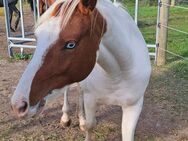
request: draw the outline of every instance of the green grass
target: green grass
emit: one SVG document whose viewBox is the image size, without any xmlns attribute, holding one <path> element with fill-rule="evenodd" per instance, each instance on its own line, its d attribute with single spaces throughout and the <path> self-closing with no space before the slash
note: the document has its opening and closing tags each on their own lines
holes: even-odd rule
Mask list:
<svg viewBox="0 0 188 141">
<path fill-rule="evenodd" d="M 27 54 L 23 53 L 25 54 L 16 53 L 14 55 L 13 53 L 13 58 L 11 59 L 20 60 L 27 60 L 32 58 L 32 54 Z"/>
<path fill-rule="evenodd" d="M 156 28 L 157 7 L 155 6 L 150 6 L 152 7 L 146 6 L 140 6 L 139 8 L 138 21 L 138 25 L 145 39 L 148 44 L 155 44 Z M 169 30 L 168 29 L 168 33 L 167 50 L 184 57 L 188 59 L 188 35 L 183 34 L 175 31 Z M 169 22 L 169 26 L 183 31 L 188 33 L 188 10 L 181 9 L 177 8 L 171 8 L 170 11 Z M 167 53 L 167 67 L 185 75 L 188 76 L 188 61 Z M 134 15 L 134 5 L 130 4 L 127 3 L 128 6 L 126 6 L 128 10 L 131 15 Z M 181 6 L 188 7 L 187 5 L 183 5 Z M 183 71 L 179 71 L 180 67 Z M 186 69 L 186 75 L 184 72 Z"/>
</svg>

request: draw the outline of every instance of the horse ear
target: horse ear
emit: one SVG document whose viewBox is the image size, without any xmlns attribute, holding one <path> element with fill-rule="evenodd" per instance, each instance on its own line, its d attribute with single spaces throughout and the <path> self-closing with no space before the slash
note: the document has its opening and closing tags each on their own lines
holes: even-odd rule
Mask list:
<svg viewBox="0 0 188 141">
<path fill-rule="evenodd" d="M 85 14 L 89 13 L 89 12 L 93 11 L 96 6 L 97 2 L 97 0 L 80 0 L 79 7 L 80 11 Z"/>
</svg>

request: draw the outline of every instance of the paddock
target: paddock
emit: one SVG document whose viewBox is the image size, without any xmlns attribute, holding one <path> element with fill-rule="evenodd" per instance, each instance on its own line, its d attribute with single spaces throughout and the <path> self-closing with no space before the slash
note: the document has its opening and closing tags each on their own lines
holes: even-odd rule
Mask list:
<svg viewBox="0 0 188 141">
<path fill-rule="evenodd" d="M 21 75 L 29 61 L 10 59 L 7 55 L 7 46 L 6 41 L 5 26 L 3 22 L 0 22 L 0 96 L 0 140 L 15 141 L 38 140 L 42 141 L 45 140 L 53 141 L 57 140 L 68 141 L 80 141 L 84 140 L 84 133 L 81 132 L 78 125 L 78 120 L 76 114 L 77 107 L 76 109 L 77 98 L 76 92 L 73 88 L 70 93 L 71 116 L 72 122 L 70 128 L 62 128 L 59 123 L 61 115 L 62 115 L 61 108 L 63 101 L 63 97 L 60 97 L 58 100 L 48 104 L 43 114 L 36 118 L 25 120 L 18 120 L 11 114 L 10 103 L 10 98 Z M 139 141 L 187 141 L 188 139 L 188 99 L 187 95 L 188 87 L 187 71 L 185 70 L 182 77 L 182 72 L 177 70 L 172 67 L 168 66 L 159 67 L 153 66 L 153 70 L 150 84 L 145 95 L 144 107 L 136 131 L 136 140 Z M 117 106 L 111 106 L 101 105 L 97 111 L 98 126 L 93 135 L 97 141 L 102 141 L 106 140 L 111 141 L 120 141 L 121 139 L 120 125 L 121 119 L 121 109 Z M 29 19 L 26 22 L 26 29 L 32 29 L 29 23 Z M 0 20 L 4 21 L 4 17 L 0 15 Z M 33 15 L 29 14 L 27 16 L 28 19 Z M 29 9 L 27 9 L 27 13 L 29 13 Z"/>
</svg>

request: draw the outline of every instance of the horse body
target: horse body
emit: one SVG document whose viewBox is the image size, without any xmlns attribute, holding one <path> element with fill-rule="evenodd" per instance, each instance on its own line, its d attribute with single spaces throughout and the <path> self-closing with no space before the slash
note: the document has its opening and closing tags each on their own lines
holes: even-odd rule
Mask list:
<svg viewBox="0 0 188 141">
<path fill-rule="evenodd" d="M 55 89 L 63 87 L 74 82 L 79 82 L 83 94 L 85 112 L 86 116 L 85 122 L 86 140 L 90 140 L 91 129 L 96 125 L 95 113 L 98 103 L 118 105 L 122 107 L 123 112 L 122 123 L 122 135 L 123 141 L 133 141 L 135 128 L 142 108 L 144 93 L 149 81 L 150 73 L 151 69 L 148 51 L 144 40 L 138 28 L 128 13 L 121 8 L 117 8 L 109 0 L 99 0 L 96 6 L 96 0 L 84 1 L 74 0 L 70 1 L 57 0 L 44 14 L 39 20 L 36 31 L 37 41 L 37 48 L 31 61 L 22 76 L 11 100 L 13 110 L 20 118 L 29 115 L 34 115 L 45 105 L 41 104 L 47 97 L 49 91 Z M 69 5 L 71 7 L 66 9 Z M 56 15 L 63 15 L 62 17 Z"/>
<path fill-rule="evenodd" d="M 84 93 L 84 98 L 86 114 L 86 122 L 88 117 L 90 119 L 91 127 L 95 125 L 95 112 L 97 103 L 114 105 L 118 105 L 122 107 L 123 111 L 122 127 L 122 131 L 123 141 L 127 141 L 134 140 L 134 131 L 142 106 L 144 93 L 149 81 L 150 73 L 151 70 L 148 52 L 145 42 L 140 32 L 132 19 L 127 12 L 120 8 L 117 8 L 107 1 L 101 1 L 98 1 L 97 8 L 106 20 L 108 24 L 107 25 L 107 30 L 102 39 L 99 49 L 99 54 L 98 58 L 97 63 L 94 68 L 90 75 L 84 80 L 80 84 Z M 88 136 L 89 139 L 89 133 Z"/>
<path fill-rule="evenodd" d="M 88 90 L 92 93 L 93 92 L 98 92 L 94 95 L 99 97 L 103 94 L 104 99 L 111 99 L 112 103 L 109 104 L 114 104 L 114 100 L 117 96 L 122 98 L 123 104 L 126 104 L 127 100 L 129 104 L 131 96 L 134 100 L 135 99 L 133 103 L 142 97 L 148 83 L 148 79 L 150 75 L 150 63 L 149 59 L 148 52 L 145 42 L 140 32 L 131 17 L 123 9 L 114 7 L 112 4 L 107 1 L 98 1 L 97 8 L 106 20 L 108 24 L 107 25 L 107 30 L 102 39 L 99 49 L 98 63 L 87 79 L 84 80 L 81 84 L 83 88 Z M 130 95 L 131 92 L 137 95 Z M 128 97 L 126 97 L 126 93 L 128 93 Z M 88 82 L 90 84 L 84 84 Z M 120 104 L 118 101 L 116 104 Z"/>
</svg>

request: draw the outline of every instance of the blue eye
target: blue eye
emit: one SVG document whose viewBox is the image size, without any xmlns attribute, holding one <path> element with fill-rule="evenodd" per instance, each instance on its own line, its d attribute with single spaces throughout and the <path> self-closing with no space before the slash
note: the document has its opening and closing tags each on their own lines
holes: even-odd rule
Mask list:
<svg viewBox="0 0 188 141">
<path fill-rule="evenodd" d="M 64 47 L 66 49 L 74 49 L 76 46 L 76 42 L 74 41 L 70 41 L 66 43 Z"/>
</svg>

